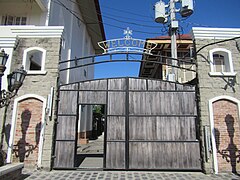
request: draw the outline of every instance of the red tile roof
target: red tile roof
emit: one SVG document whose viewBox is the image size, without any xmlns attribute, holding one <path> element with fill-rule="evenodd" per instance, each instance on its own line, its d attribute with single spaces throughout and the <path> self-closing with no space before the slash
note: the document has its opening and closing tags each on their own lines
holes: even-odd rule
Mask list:
<svg viewBox="0 0 240 180">
<path fill-rule="evenodd" d="M 183 34 L 181 35 L 177 35 L 177 39 L 188 40 L 192 40 L 192 38 L 190 34 Z M 169 36 L 157 36 L 159 37 L 152 38 L 148 38 L 148 40 L 169 40 L 172 38 Z"/>
</svg>

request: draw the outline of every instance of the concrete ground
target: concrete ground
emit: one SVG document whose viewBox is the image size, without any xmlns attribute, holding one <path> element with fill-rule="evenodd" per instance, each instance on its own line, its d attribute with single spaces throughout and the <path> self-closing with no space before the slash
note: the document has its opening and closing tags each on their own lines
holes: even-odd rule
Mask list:
<svg viewBox="0 0 240 180">
<path fill-rule="evenodd" d="M 23 169 L 23 174 L 22 179 L 30 180 L 34 179 L 35 180 L 101 180 L 99 179 L 108 180 L 163 180 L 172 180 L 170 179 L 179 180 L 236 180 L 240 179 L 240 175 L 230 174 L 207 175 L 199 172 L 153 172 L 143 171 L 139 172 L 133 171 L 82 171 L 76 170 L 66 171 L 54 170 L 50 172 L 42 171 L 38 171 L 36 170 L 32 171 L 25 169 Z"/>
<path fill-rule="evenodd" d="M 89 140 L 89 143 L 87 144 L 78 144 L 77 153 L 78 154 L 103 154 L 104 144 L 104 132 L 102 135 L 97 138 L 99 139 L 93 140 Z"/>
<path fill-rule="evenodd" d="M 104 134 L 102 134 L 102 135 L 97 138 L 99 139 L 94 140 L 90 140 L 88 144 L 79 144 L 77 150 L 77 159 L 78 157 L 77 163 L 79 168 L 90 168 L 94 169 L 99 168 L 103 168 L 103 164 L 104 144 Z"/>
</svg>

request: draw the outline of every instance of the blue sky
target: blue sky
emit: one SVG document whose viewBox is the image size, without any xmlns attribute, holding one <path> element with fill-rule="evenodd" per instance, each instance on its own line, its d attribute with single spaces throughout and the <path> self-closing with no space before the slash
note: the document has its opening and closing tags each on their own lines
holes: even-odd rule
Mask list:
<svg viewBox="0 0 240 180">
<path fill-rule="evenodd" d="M 133 30 L 133 37 L 143 39 L 154 37 L 162 35 L 167 35 L 167 28 L 168 24 L 164 25 L 160 24 L 154 22 L 154 9 L 153 11 L 154 4 L 159 0 L 99 0 L 103 19 L 106 36 L 107 39 L 111 39 L 124 37 L 123 30 L 128 27 Z M 219 27 L 236 28 L 240 28 L 240 0 L 194 0 L 194 13 L 188 18 L 183 19 L 177 12 L 177 18 L 179 21 L 180 28 L 179 29 L 179 33 L 189 33 L 192 27 Z M 96 78 L 107 77 L 132 76 L 138 76 L 139 67 L 139 63 L 125 63 L 121 64 L 117 63 L 108 65 L 104 64 L 97 66 L 95 74 Z M 170 0 L 163 0 L 166 4 Z M 180 3 L 176 3 L 177 7 L 179 7 Z"/>
</svg>

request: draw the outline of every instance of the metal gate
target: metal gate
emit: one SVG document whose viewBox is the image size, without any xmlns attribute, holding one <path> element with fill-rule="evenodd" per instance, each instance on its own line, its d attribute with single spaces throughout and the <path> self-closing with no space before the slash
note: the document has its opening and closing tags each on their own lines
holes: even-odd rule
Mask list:
<svg viewBox="0 0 240 180">
<path fill-rule="evenodd" d="M 198 137 L 196 101 L 195 92 L 195 87 L 190 85 L 184 85 L 172 82 L 151 79 L 135 78 L 125 78 L 103 79 L 83 82 L 61 86 L 59 89 L 59 101 L 55 148 L 54 168 L 75 168 L 76 145 L 77 141 L 76 135 L 78 119 L 79 104 L 105 104 L 107 109 L 107 117 L 105 121 L 104 160 L 104 169 L 143 170 L 201 170 L 200 151 Z"/>
</svg>

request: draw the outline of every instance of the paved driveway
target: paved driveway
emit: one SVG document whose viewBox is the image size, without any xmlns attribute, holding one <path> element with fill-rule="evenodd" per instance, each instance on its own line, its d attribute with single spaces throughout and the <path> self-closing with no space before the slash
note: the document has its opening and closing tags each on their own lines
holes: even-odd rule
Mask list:
<svg viewBox="0 0 240 180">
<path fill-rule="evenodd" d="M 32 180 L 30 179 L 41 180 L 95 180 L 101 180 L 99 179 L 107 180 L 127 180 L 125 179 L 134 180 L 156 180 L 160 179 L 169 180 L 173 179 L 176 180 L 235 180 L 240 179 L 240 175 L 230 174 L 208 175 L 198 172 L 191 172 L 193 173 L 187 172 L 146 172 L 140 171 L 142 172 L 130 171 L 82 171 L 78 170 L 72 171 L 57 171 L 55 170 L 50 172 L 42 171 L 31 171 L 24 169 L 23 172 L 23 179 Z"/>
</svg>

